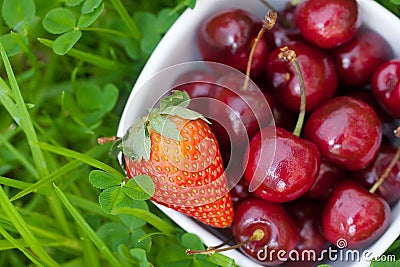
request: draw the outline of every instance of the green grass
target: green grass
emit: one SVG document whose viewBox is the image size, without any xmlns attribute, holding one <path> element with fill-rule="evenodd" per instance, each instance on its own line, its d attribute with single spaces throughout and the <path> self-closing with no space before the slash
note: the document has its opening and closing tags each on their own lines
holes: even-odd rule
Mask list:
<svg viewBox="0 0 400 267">
<path fill-rule="evenodd" d="M 0 52 L 1 56 L 0 79 L 0 266 L 62 266 L 66 267 L 83 266 L 235 266 L 235 261 L 217 253 L 210 257 L 202 255 L 186 256 L 185 248 L 198 249 L 205 248 L 196 235 L 186 233 L 161 212 L 132 184 L 128 188 L 117 179 L 124 180 L 123 171 L 113 156 L 109 154 L 110 145 L 101 146 L 97 144 L 97 137 L 115 135 L 123 107 L 134 83 L 149 56 L 162 36 L 184 8 L 193 6 L 196 1 L 190 0 L 23 0 L 0 0 L 1 13 L 0 26 Z M 113 177 L 114 183 L 96 189 L 88 179 L 93 170 L 102 171 Z M 398 15 L 399 4 L 394 1 L 380 1 Z M 390 248 L 390 253 L 398 254 L 400 242 L 396 241 Z M 56 15 L 52 18 L 45 17 L 50 12 Z M 66 18 L 62 14 L 74 14 Z M 116 193 L 116 199 L 108 199 Z"/>
</svg>

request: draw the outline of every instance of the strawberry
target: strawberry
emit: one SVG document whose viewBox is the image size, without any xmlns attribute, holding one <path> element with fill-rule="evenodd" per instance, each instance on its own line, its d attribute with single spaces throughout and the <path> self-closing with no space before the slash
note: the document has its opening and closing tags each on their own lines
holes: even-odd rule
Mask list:
<svg viewBox="0 0 400 267">
<path fill-rule="evenodd" d="M 213 227 L 223 228 L 231 225 L 233 217 L 233 208 L 219 147 L 215 137 L 210 128 L 206 119 L 200 114 L 186 108 L 190 101 L 186 92 L 174 91 L 172 95 L 161 100 L 159 109 L 153 109 L 146 118 L 141 118 L 130 128 L 122 140 L 122 147 L 125 158 L 128 177 L 145 174 L 151 177 L 155 186 L 155 191 L 151 200 L 181 212 Z"/>
</svg>

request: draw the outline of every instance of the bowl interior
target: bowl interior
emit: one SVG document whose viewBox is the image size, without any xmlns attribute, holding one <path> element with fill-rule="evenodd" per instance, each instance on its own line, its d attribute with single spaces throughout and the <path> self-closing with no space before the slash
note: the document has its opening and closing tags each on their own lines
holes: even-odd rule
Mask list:
<svg viewBox="0 0 400 267">
<path fill-rule="evenodd" d="M 136 82 L 123 112 L 118 129 L 117 135 L 122 136 L 134 121 L 145 113 L 147 109 L 153 107 L 157 100 L 167 92 L 177 72 L 174 71 L 178 68 L 167 70 L 172 66 L 181 64 L 178 69 L 184 70 L 187 65 L 181 63 L 201 60 L 196 47 L 196 29 L 203 20 L 212 14 L 228 8 L 239 8 L 250 11 L 261 19 L 269 9 L 260 0 L 216 0 L 212 1 L 206 0 L 197 0 L 196 8 L 185 11 L 163 38 L 149 59 Z M 396 57 L 400 57 L 400 34 L 394 34 L 400 28 L 400 20 L 395 16 L 374 1 L 368 0 L 358 0 L 363 24 L 381 34 L 391 45 Z M 221 243 L 223 238 L 218 232 L 203 226 L 187 216 L 163 206 L 156 205 L 167 215 L 186 231 L 197 234 L 208 247 Z M 372 256 L 380 256 L 400 234 L 400 202 L 392 207 L 392 218 L 391 225 L 382 237 L 364 251 L 370 251 Z M 223 253 L 234 259 L 239 266 L 260 266 L 236 249 Z M 369 262 L 362 258 L 358 261 L 352 262 L 330 262 L 334 266 L 369 266 Z M 284 8 L 286 1 L 278 0 L 268 0 L 276 10 Z"/>
</svg>

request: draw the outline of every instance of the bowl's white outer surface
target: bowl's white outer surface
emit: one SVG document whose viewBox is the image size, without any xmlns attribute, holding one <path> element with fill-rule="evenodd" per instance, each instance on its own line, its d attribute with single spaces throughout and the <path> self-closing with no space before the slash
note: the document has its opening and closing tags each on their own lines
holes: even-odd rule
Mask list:
<svg viewBox="0 0 400 267">
<path fill-rule="evenodd" d="M 168 31 L 152 54 L 136 82 L 123 112 L 118 129 L 118 136 L 122 136 L 136 118 L 143 115 L 147 108 L 151 107 L 160 96 L 159 86 L 141 90 L 142 86 L 153 76 L 166 68 L 177 64 L 201 59 L 196 48 L 196 30 L 198 26 L 204 19 L 218 11 L 230 8 L 239 8 L 250 11 L 262 19 L 268 9 L 260 0 L 197 0 L 195 8 L 186 10 Z M 380 33 L 391 45 L 396 57 L 400 57 L 400 20 L 387 10 L 372 0 L 358 0 L 363 24 Z M 207 246 L 212 246 L 223 242 L 221 240 L 187 216 L 163 206 L 156 205 L 167 215 L 186 231 L 197 234 Z M 381 255 L 400 234 L 400 202 L 392 208 L 392 221 L 390 226 L 382 237 L 367 249 L 377 256 Z M 234 259 L 237 265 L 246 267 L 259 266 L 259 265 L 237 250 L 224 252 L 224 254 Z M 330 262 L 333 266 L 348 266 L 354 267 L 369 266 L 369 262 L 364 261 L 356 262 L 338 262 Z M 283 8 L 286 1 L 280 0 L 268 0 L 278 10 Z"/>
</svg>

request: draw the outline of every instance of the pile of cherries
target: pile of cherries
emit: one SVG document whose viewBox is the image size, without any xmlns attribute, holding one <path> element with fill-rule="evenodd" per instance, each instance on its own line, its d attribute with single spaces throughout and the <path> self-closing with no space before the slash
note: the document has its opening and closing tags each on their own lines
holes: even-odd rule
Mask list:
<svg viewBox="0 0 400 267">
<path fill-rule="evenodd" d="M 227 108 L 214 107 L 209 110 L 212 118 L 221 118 L 211 125 L 227 164 L 238 165 L 236 174 L 242 176 L 231 192 L 235 207 L 235 216 L 231 231 L 242 251 L 261 264 L 270 265 L 282 264 L 282 258 L 278 258 L 278 254 L 262 255 L 266 247 L 271 251 L 298 251 L 313 250 L 317 253 L 311 261 L 316 261 L 319 257 L 318 253 L 341 240 L 345 240 L 348 248 L 364 248 L 379 238 L 388 227 L 391 213 L 390 206 L 396 203 L 400 197 L 400 166 L 399 153 L 395 134 L 400 135 L 399 123 L 400 115 L 400 59 L 393 59 L 392 47 L 378 34 L 360 24 L 357 1 L 353 0 L 306 0 L 279 12 L 275 26 L 260 34 L 260 30 L 266 25 L 247 11 L 237 9 L 225 10 L 207 18 L 198 28 L 197 37 L 198 48 L 203 59 L 228 65 L 249 75 L 261 90 L 262 99 L 257 91 L 242 81 L 233 81 L 229 91 L 214 85 L 228 77 L 216 77 L 212 71 L 197 71 L 184 74 L 182 80 L 197 80 L 174 89 L 186 90 L 192 98 L 203 97 L 212 98 L 224 103 Z M 229 161 L 231 151 L 243 145 L 243 163 Z M 281 57 L 286 48 L 295 53 L 293 58 Z M 304 126 L 302 119 L 297 116 L 305 111 Z M 301 75 L 296 69 L 296 61 Z M 271 125 L 272 118 L 276 124 Z"/>
</svg>

